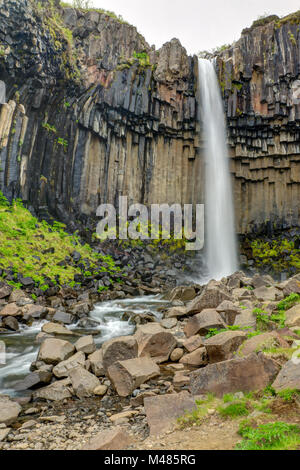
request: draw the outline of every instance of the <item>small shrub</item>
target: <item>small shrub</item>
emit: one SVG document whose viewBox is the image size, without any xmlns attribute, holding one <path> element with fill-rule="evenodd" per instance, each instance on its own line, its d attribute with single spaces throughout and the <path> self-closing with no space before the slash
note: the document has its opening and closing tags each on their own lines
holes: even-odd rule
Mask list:
<svg viewBox="0 0 300 470">
<path fill-rule="evenodd" d="M 230 404 L 225 407 L 219 407 L 218 410 L 219 414 L 224 418 L 236 418 L 242 416 L 248 416 L 249 414 L 249 410 L 246 402 L 238 401 L 240 402 L 235 402 Z"/>
<path fill-rule="evenodd" d="M 297 425 L 289 424 L 281 422 L 262 424 L 254 428 L 248 421 L 241 423 L 239 430 L 239 434 L 244 438 L 241 442 L 236 445 L 236 450 L 283 450 L 296 449 L 300 444 L 300 427 Z"/>
</svg>

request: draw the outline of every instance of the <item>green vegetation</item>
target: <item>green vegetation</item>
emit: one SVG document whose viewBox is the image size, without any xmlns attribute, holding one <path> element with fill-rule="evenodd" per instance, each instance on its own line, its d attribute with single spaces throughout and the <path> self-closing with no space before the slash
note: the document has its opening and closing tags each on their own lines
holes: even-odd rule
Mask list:
<svg viewBox="0 0 300 470">
<path fill-rule="evenodd" d="M 19 199 L 10 204 L 0 191 L 0 267 L 16 274 L 21 272 L 24 277 L 31 277 L 35 282 L 36 287 L 46 290 L 50 282 L 55 285 L 75 285 L 74 276 L 79 275 L 86 277 L 102 272 L 107 272 L 110 276 L 120 271 L 109 256 L 102 256 L 94 252 L 88 244 L 81 244 L 78 235 L 69 235 L 65 230 L 65 226 L 55 221 L 52 227 L 45 221 L 40 222 L 25 209 Z M 72 254 L 75 250 L 81 255 L 80 266 L 72 262 Z M 17 288 L 17 277 L 15 281 L 8 281 Z M 5 279 L 5 273 L 1 279 Z"/>
<path fill-rule="evenodd" d="M 202 400 L 196 400 L 197 409 L 191 412 L 186 412 L 185 415 L 177 419 L 178 423 L 182 429 L 184 428 L 194 426 L 192 425 L 200 426 L 208 415 L 208 411 L 214 403 L 216 399 L 213 394 L 207 394 L 206 398 Z"/>
<path fill-rule="evenodd" d="M 77 64 L 77 56 L 74 44 L 72 31 L 68 29 L 63 21 L 59 10 L 56 6 L 53 0 L 49 0 L 49 3 L 43 3 L 38 2 L 36 8 L 39 15 L 43 20 L 44 29 L 49 31 L 52 41 L 54 47 L 57 52 L 57 57 L 60 58 L 60 69 L 66 79 L 74 81 L 75 83 L 79 83 L 80 79 L 80 73 Z"/>
<path fill-rule="evenodd" d="M 242 416 L 248 416 L 249 414 L 249 410 L 246 402 L 238 401 L 237 402 L 231 403 L 226 406 L 220 406 L 218 409 L 219 414 L 224 418 L 234 418 Z"/>
<path fill-rule="evenodd" d="M 279 311 L 283 311 L 284 312 L 290 309 L 295 305 L 298 303 L 300 303 L 300 295 L 295 293 L 292 293 L 291 295 L 287 297 L 278 304 L 277 307 Z"/>
<path fill-rule="evenodd" d="M 288 402 L 292 402 L 296 399 L 294 398 L 298 398 L 300 394 L 300 391 L 295 389 L 288 389 L 281 391 L 277 392 L 277 396 L 283 399 L 283 401 Z"/>
<path fill-rule="evenodd" d="M 55 126 L 51 126 L 49 123 L 45 122 L 43 122 L 42 125 L 43 128 L 47 130 L 47 132 L 52 133 L 57 133 L 57 128 L 56 130 Z"/>
<path fill-rule="evenodd" d="M 252 250 L 252 254 L 256 264 L 258 267 L 271 266 L 274 272 L 281 272 L 290 267 L 295 267 L 300 272 L 300 250 L 295 248 L 294 242 L 284 239 L 282 240 L 274 240 L 271 242 L 266 242 L 262 240 L 255 240 L 250 243 Z"/>
<path fill-rule="evenodd" d="M 285 24 L 289 23 L 290 24 L 299 24 L 300 22 L 300 10 L 299 10 L 295 12 L 279 19 L 278 20 L 276 23 L 276 27 L 279 28 Z"/>
<path fill-rule="evenodd" d="M 298 425 L 288 424 L 284 422 L 279 422 L 262 424 L 256 427 L 252 426 L 250 421 L 248 420 L 240 424 L 239 433 L 244 439 L 236 446 L 236 450 L 290 450 L 297 449 L 300 444 L 300 428 Z"/>
<path fill-rule="evenodd" d="M 228 326 L 224 329 L 215 329 L 217 328 L 209 329 L 209 330 L 206 336 L 206 339 L 208 339 L 217 335 L 221 333 L 223 333 L 227 331 L 242 331 L 251 329 L 251 327 L 242 327 L 238 325 L 233 325 L 235 326 Z"/>
<path fill-rule="evenodd" d="M 93 2 L 90 0 L 73 0 L 72 4 L 67 2 L 60 2 L 60 5 L 64 8 L 74 8 L 84 11 L 82 12 L 94 11 L 112 18 L 118 21 L 119 23 L 124 24 L 130 24 L 126 21 L 125 21 L 121 15 L 116 15 L 114 12 L 107 10 L 93 7 Z"/>
</svg>

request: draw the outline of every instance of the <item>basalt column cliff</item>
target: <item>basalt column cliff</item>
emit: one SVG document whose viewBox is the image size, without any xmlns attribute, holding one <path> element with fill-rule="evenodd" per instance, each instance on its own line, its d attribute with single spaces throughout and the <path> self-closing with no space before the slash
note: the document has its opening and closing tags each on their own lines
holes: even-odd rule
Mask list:
<svg viewBox="0 0 300 470">
<path fill-rule="evenodd" d="M 99 11 L 84 12 L 56 6 L 54 2 L 37 2 L 29 0 L 0 0 L 0 78 L 3 82 L 0 108 L 0 188 L 7 197 L 20 197 L 42 215 L 51 214 L 69 223 L 79 219 L 86 223 L 89 217 L 94 215 L 98 205 L 103 202 L 116 203 L 119 195 L 128 195 L 131 202 L 156 203 L 203 203 L 204 188 L 202 148 L 206 144 L 198 138 L 202 111 L 197 99 L 197 58 L 188 56 L 178 40 L 174 39 L 157 51 L 149 46 L 137 30 L 120 19 Z M 300 155 L 298 121 L 300 109 L 298 104 L 299 44 L 299 18 L 296 14 L 291 19 L 271 21 L 244 31 L 241 39 L 231 48 L 217 55 L 217 65 L 228 118 L 232 171 L 235 181 L 235 196 L 237 231 L 244 234 L 268 224 L 287 227 L 299 223 L 300 171 Z M 6 96 L 2 96 L 3 83 L 6 87 Z"/>
</svg>

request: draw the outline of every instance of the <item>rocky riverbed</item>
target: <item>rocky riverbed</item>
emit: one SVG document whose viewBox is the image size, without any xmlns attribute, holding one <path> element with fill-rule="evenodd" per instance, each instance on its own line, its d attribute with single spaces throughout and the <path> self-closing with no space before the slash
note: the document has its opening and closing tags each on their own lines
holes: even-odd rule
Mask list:
<svg viewBox="0 0 300 470">
<path fill-rule="evenodd" d="M 14 359 L 9 366 L 15 377 L 11 382 L 14 394 L 0 396 L 0 436 L 2 449 L 114 449 L 141 445 L 145 440 L 170 431 L 180 416 L 196 409 L 195 398 L 211 393 L 217 398 L 229 393 L 245 393 L 263 390 L 271 386 L 275 393 L 287 389 L 300 391 L 300 365 L 298 357 L 300 352 L 300 275 L 278 284 L 269 276 L 256 275 L 250 278 L 240 271 L 229 277 L 203 285 L 179 286 L 157 296 L 134 298 L 127 294 L 125 299 L 99 303 L 94 308 L 87 293 L 76 303 L 86 305 L 84 316 L 75 323 L 64 322 L 60 315 L 69 313 L 57 310 L 58 305 L 49 307 L 27 301 L 24 292 L 10 292 L 6 285 L 1 288 L 2 302 L 0 313 L 1 318 L 19 319 L 38 308 L 43 310 L 42 321 L 31 325 L 32 336 L 26 337 L 26 329 L 19 336 L 24 345 L 24 351 L 36 344 L 28 353 L 30 372 L 21 380 L 13 369 Z M 10 337 L 7 333 L 1 337 L 6 341 Z"/>
</svg>

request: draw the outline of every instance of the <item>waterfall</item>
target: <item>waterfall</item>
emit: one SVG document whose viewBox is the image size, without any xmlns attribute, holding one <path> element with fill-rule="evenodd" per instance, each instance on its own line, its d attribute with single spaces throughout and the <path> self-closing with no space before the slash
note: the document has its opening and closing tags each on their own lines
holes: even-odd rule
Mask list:
<svg viewBox="0 0 300 470">
<path fill-rule="evenodd" d="M 226 126 L 223 105 L 218 81 L 213 62 L 203 59 L 199 59 L 199 84 L 201 108 L 201 120 L 203 124 L 203 132 L 205 151 L 205 232 L 206 236 L 205 251 L 206 260 L 210 278 L 219 279 L 236 271 L 238 267 L 234 217 L 234 211 L 229 163 L 229 156 L 226 141 Z"/>
</svg>

